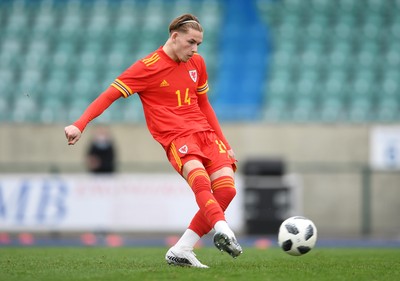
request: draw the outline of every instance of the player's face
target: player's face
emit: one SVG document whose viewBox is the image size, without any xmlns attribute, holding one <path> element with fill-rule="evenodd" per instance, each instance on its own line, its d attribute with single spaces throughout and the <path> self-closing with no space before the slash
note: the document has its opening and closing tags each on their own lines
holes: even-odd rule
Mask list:
<svg viewBox="0 0 400 281">
<path fill-rule="evenodd" d="M 174 48 L 175 54 L 178 60 L 179 61 L 183 62 L 187 62 L 198 50 L 198 46 L 202 43 L 203 37 L 203 33 L 199 31 L 193 29 L 189 29 L 187 33 L 179 32 L 176 33 Z"/>
</svg>

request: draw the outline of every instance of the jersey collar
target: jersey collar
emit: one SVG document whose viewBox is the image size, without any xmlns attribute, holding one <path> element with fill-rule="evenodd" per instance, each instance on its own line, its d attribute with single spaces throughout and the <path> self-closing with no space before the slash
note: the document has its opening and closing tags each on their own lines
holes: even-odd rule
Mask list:
<svg viewBox="0 0 400 281">
<path fill-rule="evenodd" d="M 177 66 L 181 63 L 175 61 L 164 52 L 163 47 L 164 46 L 160 46 L 157 50 L 157 53 L 166 61 L 170 64 Z"/>
</svg>

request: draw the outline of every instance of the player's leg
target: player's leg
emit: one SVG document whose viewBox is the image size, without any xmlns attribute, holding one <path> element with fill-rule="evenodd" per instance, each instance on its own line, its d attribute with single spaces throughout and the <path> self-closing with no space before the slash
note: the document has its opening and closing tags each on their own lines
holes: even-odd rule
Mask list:
<svg viewBox="0 0 400 281">
<path fill-rule="evenodd" d="M 232 168 L 229 167 L 225 167 L 211 174 L 213 195 L 220 205 L 222 210 L 225 211 L 236 194 L 236 190 L 234 185 L 233 172 Z M 242 253 L 242 249 L 237 240 L 234 234 L 225 221 L 221 221 L 214 225 L 214 228 L 216 232 L 214 236 L 214 243 L 217 248 L 228 253 L 235 258 Z M 196 232 L 200 237 L 206 234 L 212 229 L 212 225 L 208 221 L 201 211 L 198 211 L 192 220 L 189 228 Z"/>
<path fill-rule="evenodd" d="M 183 165 L 182 175 L 186 179 L 194 194 L 201 213 L 208 221 L 206 225 L 210 224 L 214 226 L 217 222 L 224 221 L 225 217 L 221 208 L 217 201 L 211 192 L 211 181 L 202 163 L 198 160 L 193 159 L 187 162 Z M 200 267 L 202 268 L 207 267 L 197 260 L 193 252 L 193 248 L 202 235 L 201 236 L 191 229 L 187 229 L 177 243 L 171 248 L 169 250 L 166 255 L 166 259 L 169 264 L 180 265 L 185 265 L 195 267 Z"/>
<path fill-rule="evenodd" d="M 236 191 L 234 183 L 233 172 L 231 168 L 225 167 L 220 170 L 210 175 L 211 183 L 211 187 L 214 196 L 221 208 L 224 212 L 228 207 L 230 203 L 236 195 Z M 211 231 L 213 227 L 202 214 L 199 210 L 194 217 L 190 223 L 189 228 L 195 232 L 201 237 Z"/>
<path fill-rule="evenodd" d="M 190 266 L 203 268 L 208 266 L 203 265 L 195 256 L 193 252 L 193 247 L 204 234 L 209 232 L 213 226 L 216 230 L 218 241 L 223 241 L 224 248 L 221 248 L 220 243 L 215 245 L 221 250 L 226 251 L 234 257 L 238 256 L 241 252 L 240 246 L 234 248 L 233 245 L 238 245 L 234 234 L 226 222 L 223 211 L 225 210 L 236 193 L 233 181 L 233 171 L 231 174 L 227 168 L 225 173 L 216 173 L 212 175 L 214 179 L 213 184 L 211 181 L 201 162 L 197 160 L 190 160 L 184 166 L 182 175 L 186 178 L 189 185 L 193 191 L 200 209 L 198 213 L 192 221 L 191 226 L 184 233 L 175 245 L 166 253 L 166 259 L 169 264 Z M 222 204 L 222 208 L 217 199 L 211 192 L 212 187 Z"/>
<path fill-rule="evenodd" d="M 211 180 L 207 172 L 201 162 L 197 160 L 191 160 L 184 165 L 183 170 L 183 175 L 186 179 L 194 194 L 200 211 L 209 223 L 210 225 L 214 226 L 218 222 L 225 221 L 225 216 L 223 211 L 220 205 L 212 193 Z"/>
<path fill-rule="evenodd" d="M 217 248 L 228 253 L 233 257 L 237 257 L 242 253 L 242 249 L 238 243 L 233 231 L 229 227 L 225 220 L 226 219 L 218 221 L 213 224 L 204 214 L 200 209 L 194 217 L 191 222 L 188 229 L 187 229 L 178 242 L 177 245 L 186 246 L 194 246 L 197 241 L 204 235 L 208 233 L 213 227 L 217 233 L 214 237 L 214 241 Z M 214 197 L 217 201 L 224 212 L 236 194 L 233 177 L 234 175 L 232 168 L 228 167 L 224 167 L 219 170 L 211 174 L 211 189 L 212 187 Z"/>
<path fill-rule="evenodd" d="M 192 157 L 188 160 L 189 156 L 185 159 L 179 159 L 183 165 L 182 168 L 182 176 L 186 179 L 194 194 L 198 205 L 203 215 L 212 219 L 210 220 L 216 222 L 224 219 L 224 215 L 222 210 L 211 192 L 211 182 L 209 176 L 200 160 L 197 160 L 196 157 Z M 169 264 L 184 266 L 198 267 L 201 268 L 207 268 L 207 266 L 201 263 L 196 257 L 193 251 L 195 245 L 201 237 L 194 231 L 190 229 L 187 229 L 177 243 L 172 247 L 168 251 L 165 258 Z M 175 152 L 174 155 L 178 155 Z"/>
<path fill-rule="evenodd" d="M 187 180 L 193 191 L 200 209 L 198 213 L 192 221 L 192 226 L 187 229 L 177 243 L 167 252 L 166 258 L 169 264 L 188 265 L 198 267 L 206 267 L 195 258 L 193 248 L 200 238 L 214 228 L 216 233 L 223 234 L 223 238 L 231 245 L 236 239 L 233 232 L 229 227 L 225 220 L 224 212 L 237 192 L 234 188 L 232 162 L 226 155 L 222 155 L 218 145 L 215 141 L 215 139 L 209 139 L 202 144 L 203 148 L 214 150 L 210 154 L 216 154 L 218 159 L 213 159 L 214 165 L 208 166 L 206 172 L 203 163 L 204 158 L 196 156 L 196 149 L 199 149 L 201 145 L 190 143 L 195 138 L 182 138 L 177 140 L 172 144 L 167 153 L 169 159 L 174 168 Z M 189 147 L 192 155 L 185 155 L 179 147 Z M 241 249 L 238 245 L 237 250 L 232 256 L 236 256 L 241 253 Z M 210 143 L 216 143 L 216 146 L 210 146 Z M 198 151 L 199 155 L 203 155 L 203 151 Z M 215 194 L 211 193 L 212 187 L 215 191 Z M 175 260 L 182 261 L 182 263 L 176 263 Z M 207 176 L 210 174 L 211 178 Z"/>
<path fill-rule="evenodd" d="M 207 173 L 203 173 L 204 167 L 200 160 L 199 155 L 198 146 L 196 142 L 196 135 L 190 135 L 175 140 L 167 150 L 167 155 L 170 162 L 177 172 L 187 179 L 190 170 L 195 170 L 198 172 L 191 174 L 192 185 L 198 194 L 203 189 L 208 189 L 211 193 L 210 180 Z M 198 260 L 193 252 L 194 247 L 201 237 L 194 231 L 190 229 L 187 229 L 176 244 L 168 250 L 165 258 L 169 264 L 175 265 L 196 267 L 203 268 L 207 268 L 207 266 L 203 264 Z M 188 155 L 186 152 L 190 150 L 193 154 Z M 185 166 L 185 173 L 183 176 L 183 169 Z"/>
<path fill-rule="evenodd" d="M 213 228 L 207 220 L 200 210 L 199 210 L 194 217 L 191 222 L 188 228 L 181 237 L 178 241 L 175 246 L 179 248 L 193 248 L 202 236 L 210 232 Z M 225 211 L 232 200 L 236 193 L 236 189 L 234 187 L 233 178 L 228 176 L 223 176 L 210 182 L 213 190 L 213 195 L 220 205 L 222 210 Z"/>
</svg>

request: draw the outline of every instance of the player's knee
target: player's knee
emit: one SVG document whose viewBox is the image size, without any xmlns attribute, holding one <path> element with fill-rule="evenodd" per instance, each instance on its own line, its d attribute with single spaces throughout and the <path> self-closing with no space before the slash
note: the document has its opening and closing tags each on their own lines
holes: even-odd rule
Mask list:
<svg viewBox="0 0 400 281">
<path fill-rule="evenodd" d="M 224 211 L 227 209 L 231 202 L 234 198 L 236 194 L 236 189 L 231 187 L 222 187 L 224 188 L 220 188 L 214 191 L 214 197 L 216 198 L 220 205 L 223 211 Z"/>
<path fill-rule="evenodd" d="M 189 173 L 187 180 L 189 185 L 190 185 L 194 193 L 197 194 L 201 192 L 206 191 L 210 192 L 211 188 L 211 184 L 210 179 L 208 175 L 205 170 L 201 169 L 195 169 Z"/>
<path fill-rule="evenodd" d="M 236 194 L 236 192 L 234 180 L 232 177 L 228 176 L 222 176 L 212 181 L 212 189 L 214 192 L 218 192 L 219 189 L 223 189 L 225 193 L 230 193 L 234 195 Z"/>
<path fill-rule="evenodd" d="M 222 193 L 223 195 L 227 200 L 232 201 L 233 199 L 236 195 L 236 188 L 230 187 L 225 187 L 227 188 L 222 188 L 216 191 L 217 192 Z"/>
<path fill-rule="evenodd" d="M 227 191 L 229 196 L 233 199 L 236 195 L 237 191 L 236 193 L 236 188 L 228 188 L 229 191 Z"/>
<path fill-rule="evenodd" d="M 196 177 L 193 181 L 191 187 L 194 193 L 197 194 L 204 191 L 210 192 L 211 188 L 210 187 L 210 182 L 207 178 L 203 177 Z"/>
</svg>

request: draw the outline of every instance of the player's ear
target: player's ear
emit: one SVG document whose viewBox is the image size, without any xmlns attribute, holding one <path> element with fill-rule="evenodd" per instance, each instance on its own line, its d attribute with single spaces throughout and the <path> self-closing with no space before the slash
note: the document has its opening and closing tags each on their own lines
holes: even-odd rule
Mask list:
<svg viewBox="0 0 400 281">
<path fill-rule="evenodd" d="M 170 36 L 170 38 L 174 41 L 175 41 L 178 35 L 178 32 L 174 31 L 176 32 L 172 32 Z"/>
</svg>

